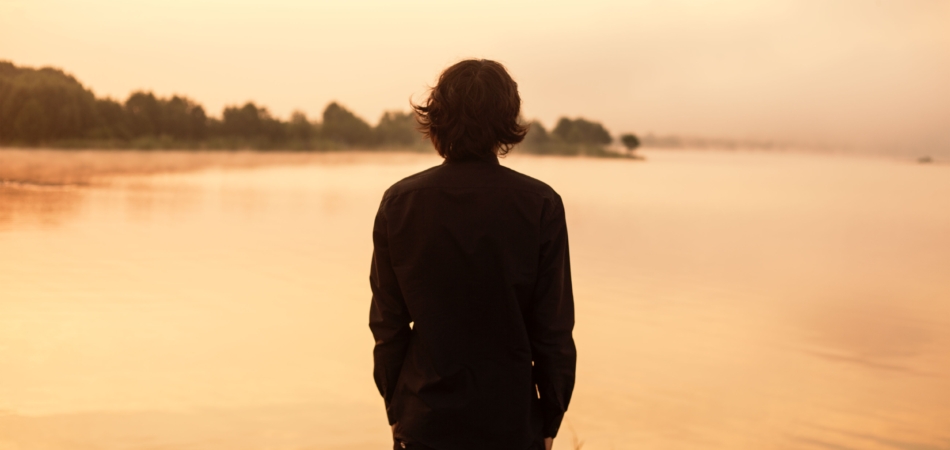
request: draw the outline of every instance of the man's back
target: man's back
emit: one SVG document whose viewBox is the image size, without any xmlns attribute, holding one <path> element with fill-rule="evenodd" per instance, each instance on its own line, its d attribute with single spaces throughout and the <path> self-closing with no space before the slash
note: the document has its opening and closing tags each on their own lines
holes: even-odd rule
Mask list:
<svg viewBox="0 0 950 450">
<path fill-rule="evenodd" d="M 571 333 L 574 317 L 564 210 L 559 196 L 547 185 L 499 165 L 497 159 L 451 161 L 402 180 L 385 193 L 374 226 L 374 256 L 371 278 L 373 294 L 370 322 L 376 341 L 374 374 L 398 441 L 439 449 L 527 449 L 555 435 L 570 398 L 574 381 L 575 351 Z"/>
</svg>

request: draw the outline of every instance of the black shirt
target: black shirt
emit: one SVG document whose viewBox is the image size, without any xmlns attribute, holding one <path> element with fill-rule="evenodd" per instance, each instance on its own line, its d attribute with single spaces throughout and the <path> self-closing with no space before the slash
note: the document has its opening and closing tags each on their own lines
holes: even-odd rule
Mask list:
<svg viewBox="0 0 950 450">
<path fill-rule="evenodd" d="M 494 158 L 487 160 L 449 161 L 400 181 L 385 192 L 376 217 L 373 234 L 374 250 L 370 279 L 373 295 L 369 323 L 376 341 L 374 378 L 385 403 L 390 424 L 395 424 L 395 439 L 437 449 L 527 449 L 545 437 L 555 437 L 571 397 L 575 378 L 576 352 L 572 336 L 574 310 L 564 209 L 559 195 L 544 183 L 504 167 Z"/>
</svg>

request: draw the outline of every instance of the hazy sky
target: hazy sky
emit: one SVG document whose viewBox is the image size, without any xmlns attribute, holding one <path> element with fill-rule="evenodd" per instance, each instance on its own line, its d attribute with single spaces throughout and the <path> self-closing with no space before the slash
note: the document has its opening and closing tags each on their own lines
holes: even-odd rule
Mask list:
<svg viewBox="0 0 950 450">
<path fill-rule="evenodd" d="M 387 109 L 407 110 L 410 94 L 419 99 L 443 68 L 464 57 L 484 57 L 504 62 L 520 85 L 526 114 L 550 126 L 560 114 L 602 120 L 611 131 L 879 146 L 915 151 L 950 148 L 950 1 L 879 0 L 619 1 L 416 1 L 354 0 L 326 2 L 307 0 L 0 0 L 0 57 L 20 65 L 61 67 L 99 94 L 124 99 L 133 89 L 150 89 L 161 95 L 180 93 L 199 101 L 217 116 L 223 106 L 253 99 L 283 118 L 297 108 L 316 118 L 328 102 L 336 99 L 373 123 Z"/>
</svg>

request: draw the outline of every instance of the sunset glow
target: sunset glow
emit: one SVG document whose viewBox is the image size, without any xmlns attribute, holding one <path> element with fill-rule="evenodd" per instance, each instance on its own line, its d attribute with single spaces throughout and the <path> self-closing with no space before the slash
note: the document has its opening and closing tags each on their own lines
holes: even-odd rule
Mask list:
<svg viewBox="0 0 950 450">
<path fill-rule="evenodd" d="M 122 100 L 134 89 L 147 89 L 162 95 L 187 94 L 217 115 L 223 106 L 254 100 L 284 118 L 297 108 L 315 117 L 332 99 L 342 102 L 373 123 L 384 110 L 407 110 L 410 94 L 419 97 L 441 69 L 463 57 L 487 57 L 505 62 L 522 87 L 526 115 L 550 125 L 561 115 L 597 118 L 613 131 L 764 140 L 905 151 L 949 151 L 950 83 L 950 3 L 938 1 L 677 1 L 506 2 L 371 1 L 327 2 L 280 0 L 266 2 L 234 1 L 0 0 L 0 57 L 21 65 L 61 67 L 98 93 Z"/>
</svg>

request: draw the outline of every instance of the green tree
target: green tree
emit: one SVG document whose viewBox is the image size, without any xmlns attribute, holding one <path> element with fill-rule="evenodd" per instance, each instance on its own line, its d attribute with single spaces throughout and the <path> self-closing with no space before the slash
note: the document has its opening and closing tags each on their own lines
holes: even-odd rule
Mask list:
<svg viewBox="0 0 950 450">
<path fill-rule="evenodd" d="M 97 126 L 88 133 L 89 137 L 100 139 L 128 139 L 132 137 L 132 133 L 129 122 L 129 117 L 123 105 L 111 99 L 96 99 L 95 107 L 97 119 Z"/>
<path fill-rule="evenodd" d="M 125 108 L 127 112 L 131 131 L 133 136 L 141 136 L 154 135 L 158 133 L 160 128 L 161 115 L 161 108 L 157 99 L 152 92 L 133 92 L 125 103 Z"/>
<path fill-rule="evenodd" d="M 221 124 L 219 130 L 225 137 L 240 137 L 249 141 L 256 146 L 272 147 L 287 140 L 287 127 L 277 119 L 273 118 L 266 108 L 257 106 L 251 101 L 240 107 L 226 107 L 223 112 Z"/>
<path fill-rule="evenodd" d="M 637 136 L 631 133 L 627 133 L 619 137 L 621 142 L 628 151 L 629 154 L 632 154 L 636 148 L 640 147 L 640 142 Z"/>
<path fill-rule="evenodd" d="M 322 137 L 329 140 L 336 141 L 349 146 L 370 145 L 374 139 L 373 131 L 369 124 L 351 112 L 335 102 L 331 102 L 326 108 L 323 113 L 323 120 L 321 128 L 321 133 Z"/>
<path fill-rule="evenodd" d="M 534 148 L 547 144 L 552 140 L 548 132 L 543 125 L 538 121 L 536 120 L 528 123 L 528 130 L 522 143 L 525 146 Z"/>
<path fill-rule="evenodd" d="M 167 136 L 182 140 L 197 140 L 205 137 L 207 132 L 207 117 L 202 106 L 185 97 L 175 96 L 168 98 L 160 98 L 149 92 L 134 92 L 125 103 L 128 126 L 132 136 Z"/>
<path fill-rule="evenodd" d="M 292 115 L 288 127 L 290 137 L 305 142 L 309 142 L 314 134 L 314 127 L 303 112 L 299 111 L 295 111 Z"/>
<path fill-rule="evenodd" d="M 612 143 L 612 138 L 607 130 L 599 123 L 586 120 L 582 118 L 572 119 L 562 117 L 558 122 L 552 133 L 556 137 L 567 143 L 574 144 L 604 145 Z"/>
<path fill-rule="evenodd" d="M 38 69 L 16 67 L 11 63 L 0 60 L 0 142 L 36 142 L 79 137 L 96 125 L 95 98 L 91 91 L 87 90 L 74 78 L 57 69 L 48 68 Z M 27 122 L 34 119 L 39 120 L 35 125 Z M 35 134 L 42 133 L 41 137 Z"/>
<path fill-rule="evenodd" d="M 13 123 L 13 131 L 18 138 L 29 143 L 34 144 L 38 143 L 49 135 L 49 121 L 40 103 L 35 99 L 30 99 L 20 109 Z"/>
<path fill-rule="evenodd" d="M 422 141 L 420 132 L 417 129 L 417 124 L 414 113 L 401 112 L 395 111 L 388 111 L 383 114 L 378 123 L 374 131 L 376 136 L 375 140 L 378 145 L 399 146 L 411 146 L 420 144 Z"/>
<path fill-rule="evenodd" d="M 222 131 L 224 135 L 248 138 L 262 134 L 263 128 L 262 123 L 262 119 L 266 112 L 259 108 L 251 101 L 240 107 L 236 106 L 224 108 L 222 115 Z"/>
<path fill-rule="evenodd" d="M 185 97 L 174 96 L 170 99 L 159 99 L 160 118 L 157 130 L 159 134 L 167 135 L 180 139 L 196 140 L 205 137 L 207 130 L 207 117 L 202 106 Z"/>
</svg>

